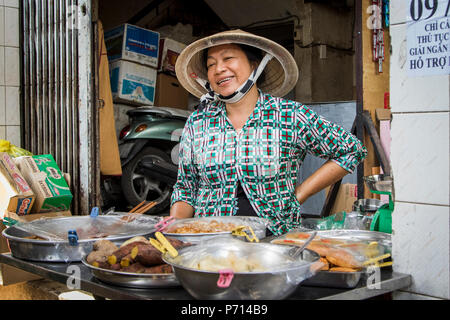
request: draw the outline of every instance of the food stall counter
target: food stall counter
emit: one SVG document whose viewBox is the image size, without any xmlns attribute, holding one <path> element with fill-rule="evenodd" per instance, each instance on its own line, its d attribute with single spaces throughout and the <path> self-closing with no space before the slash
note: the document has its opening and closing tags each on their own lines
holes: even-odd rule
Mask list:
<svg viewBox="0 0 450 320">
<path fill-rule="evenodd" d="M 91 270 L 80 262 L 62 263 L 36 262 L 19 259 L 14 257 L 9 253 L 0 254 L 0 263 L 8 265 L 39 276 L 49 280 L 71 285 L 80 285 L 77 289 L 92 293 L 96 299 L 128 300 L 190 300 L 194 299 L 189 293 L 180 286 L 165 288 L 143 289 L 129 288 L 105 283 L 97 279 L 91 274 Z M 381 268 L 379 276 L 379 281 L 370 275 L 366 279 L 362 279 L 358 285 L 354 288 L 349 289 L 307 286 L 299 285 L 296 291 L 287 298 L 291 300 L 357 300 L 366 299 L 378 296 L 410 286 L 412 282 L 411 275 L 393 272 L 391 268 Z"/>
</svg>

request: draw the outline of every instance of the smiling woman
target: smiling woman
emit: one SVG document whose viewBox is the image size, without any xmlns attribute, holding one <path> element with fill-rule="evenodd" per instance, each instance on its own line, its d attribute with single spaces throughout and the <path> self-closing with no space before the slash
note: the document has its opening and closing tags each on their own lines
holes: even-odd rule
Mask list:
<svg viewBox="0 0 450 320">
<path fill-rule="evenodd" d="M 302 104 L 278 97 L 286 95 L 296 84 L 298 73 L 296 62 L 287 50 L 273 41 L 239 30 L 234 30 L 221 33 L 196 41 L 183 50 L 176 62 L 176 74 L 181 84 L 190 92 L 200 98 L 200 105 L 187 121 L 181 138 L 178 177 L 172 196 L 170 215 L 179 218 L 203 216 L 255 215 L 270 220 L 269 230 L 277 236 L 301 225 L 301 204 L 309 197 L 353 171 L 364 158 L 367 152 L 358 139 L 341 127 L 327 121 Z M 299 186 L 295 186 L 298 171 L 307 153 L 329 160 Z M 265 78 L 259 78 L 264 69 Z"/>
</svg>

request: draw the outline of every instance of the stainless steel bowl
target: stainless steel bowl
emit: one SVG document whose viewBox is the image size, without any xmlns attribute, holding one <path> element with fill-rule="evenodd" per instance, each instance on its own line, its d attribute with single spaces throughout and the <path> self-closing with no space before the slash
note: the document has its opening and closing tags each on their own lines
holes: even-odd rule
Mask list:
<svg viewBox="0 0 450 320">
<path fill-rule="evenodd" d="M 263 239 L 266 235 L 266 229 L 269 224 L 269 220 L 257 217 L 249 216 L 209 216 L 211 217 L 206 217 L 183 219 L 178 220 L 167 227 L 162 233 L 168 237 L 177 239 L 184 242 L 189 242 L 195 244 L 205 240 L 208 240 L 215 237 L 231 234 L 231 231 L 204 233 L 176 233 L 170 232 L 171 228 L 179 227 L 186 224 L 197 222 L 202 222 L 207 223 L 213 221 L 213 220 L 224 223 L 232 223 L 238 226 L 250 226 L 258 239 Z M 240 237 L 242 241 L 246 237 Z"/>
<path fill-rule="evenodd" d="M 115 233 L 111 233 L 107 236 L 100 238 L 82 239 L 78 240 L 76 245 L 72 245 L 66 240 L 44 240 L 30 239 L 25 238 L 34 234 L 24 231 L 25 230 L 44 230 L 57 236 L 67 235 L 68 230 L 75 229 L 84 226 L 88 226 L 92 219 L 96 219 L 102 225 L 111 225 L 121 217 L 114 216 L 99 216 L 95 218 L 88 216 L 75 216 L 71 217 L 36 220 L 28 223 L 25 226 L 14 225 L 4 230 L 2 233 L 8 240 L 12 255 L 17 258 L 34 261 L 49 262 L 64 262 L 81 261 L 82 257 L 87 255 L 92 251 L 94 242 L 101 239 L 106 239 L 118 244 L 134 236 L 150 236 L 157 229 L 153 226 L 162 219 L 159 217 L 153 217 L 149 216 L 140 218 L 145 220 L 148 224 L 125 224 L 115 229 Z M 99 228 L 101 232 L 105 232 L 105 229 Z M 113 231 L 112 227 L 109 231 Z"/>
<path fill-rule="evenodd" d="M 380 200 L 376 199 L 359 199 L 354 202 L 352 207 L 353 211 L 355 211 L 363 213 L 374 213 L 385 203 Z"/>
<path fill-rule="evenodd" d="M 125 272 L 105 269 L 93 266 L 86 261 L 86 257 L 83 257 L 81 262 L 90 269 L 93 276 L 106 283 L 125 287 L 138 288 L 157 288 L 176 287 L 180 285 L 176 277 L 173 273 L 156 274 L 134 273 Z"/>
<path fill-rule="evenodd" d="M 176 277 L 184 288 L 196 299 L 242 299 L 246 300 L 269 299 L 283 299 L 289 296 L 301 282 L 315 274 L 319 255 L 313 251 L 305 250 L 298 258 L 294 259 L 293 254 L 298 247 L 287 246 L 264 243 L 250 243 L 230 238 L 223 239 L 216 238 L 207 243 L 200 244 L 180 249 L 178 257 L 173 258 L 167 253 L 163 254 L 163 260 L 173 267 Z M 227 287 L 219 287 L 218 282 L 221 277 L 222 273 L 218 271 L 205 271 L 190 267 L 193 258 L 210 256 L 218 258 L 225 258 L 230 253 L 234 253 L 236 257 L 247 259 L 258 259 L 259 263 L 263 266 L 265 271 L 245 272 L 234 272 L 231 281 Z"/>
<path fill-rule="evenodd" d="M 380 174 L 378 175 L 366 176 L 365 175 L 364 180 L 368 188 L 373 191 L 388 192 L 392 193 L 393 189 L 393 182 L 392 177 L 383 175 L 384 174 Z"/>
</svg>

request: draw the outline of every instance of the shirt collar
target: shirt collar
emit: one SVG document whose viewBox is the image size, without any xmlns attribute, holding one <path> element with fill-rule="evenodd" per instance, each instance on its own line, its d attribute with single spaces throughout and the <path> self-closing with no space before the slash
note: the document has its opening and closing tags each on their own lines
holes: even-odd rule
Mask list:
<svg viewBox="0 0 450 320">
<path fill-rule="evenodd" d="M 274 97 L 268 93 L 264 93 L 258 88 L 259 96 L 253 115 L 259 114 L 260 110 L 277 109 L 277 104 Z M 206 109 L 205 112 L 207 116 L 216 116 L 220 114 L 220 113 L 224 114 L 226 104 L 222 101 L 217 100 L 210 103 Z"/>
</svg>

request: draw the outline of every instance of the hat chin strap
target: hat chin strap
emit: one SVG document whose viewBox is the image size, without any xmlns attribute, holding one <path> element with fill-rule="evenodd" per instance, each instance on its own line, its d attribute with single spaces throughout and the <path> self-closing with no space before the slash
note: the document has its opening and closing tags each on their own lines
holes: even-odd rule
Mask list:
<svg viewBox="0 0 450 320">
<path fill-rule="evenodd" d="M 207 93 L 203 95 L 200 99 L 200 104 L 198 108 L 201 110 L 206 107 L 207 104 L 213 101 L 218 100 L 222 101 L 226 103 L 235 103 L 241 100 L 250 90 L 256 82 L 259 77 L 267 64 L 267 63 L 274 57 L 267 52 L 258 66 L 251 74 L 247 80 L 232 94 L 227 96 L 223 96 L 214 92 L 211 87 L 209 82 L 205 80 L 200 78 L 196 78 L 196 81 L 206 89 Z"/>
</svg>

